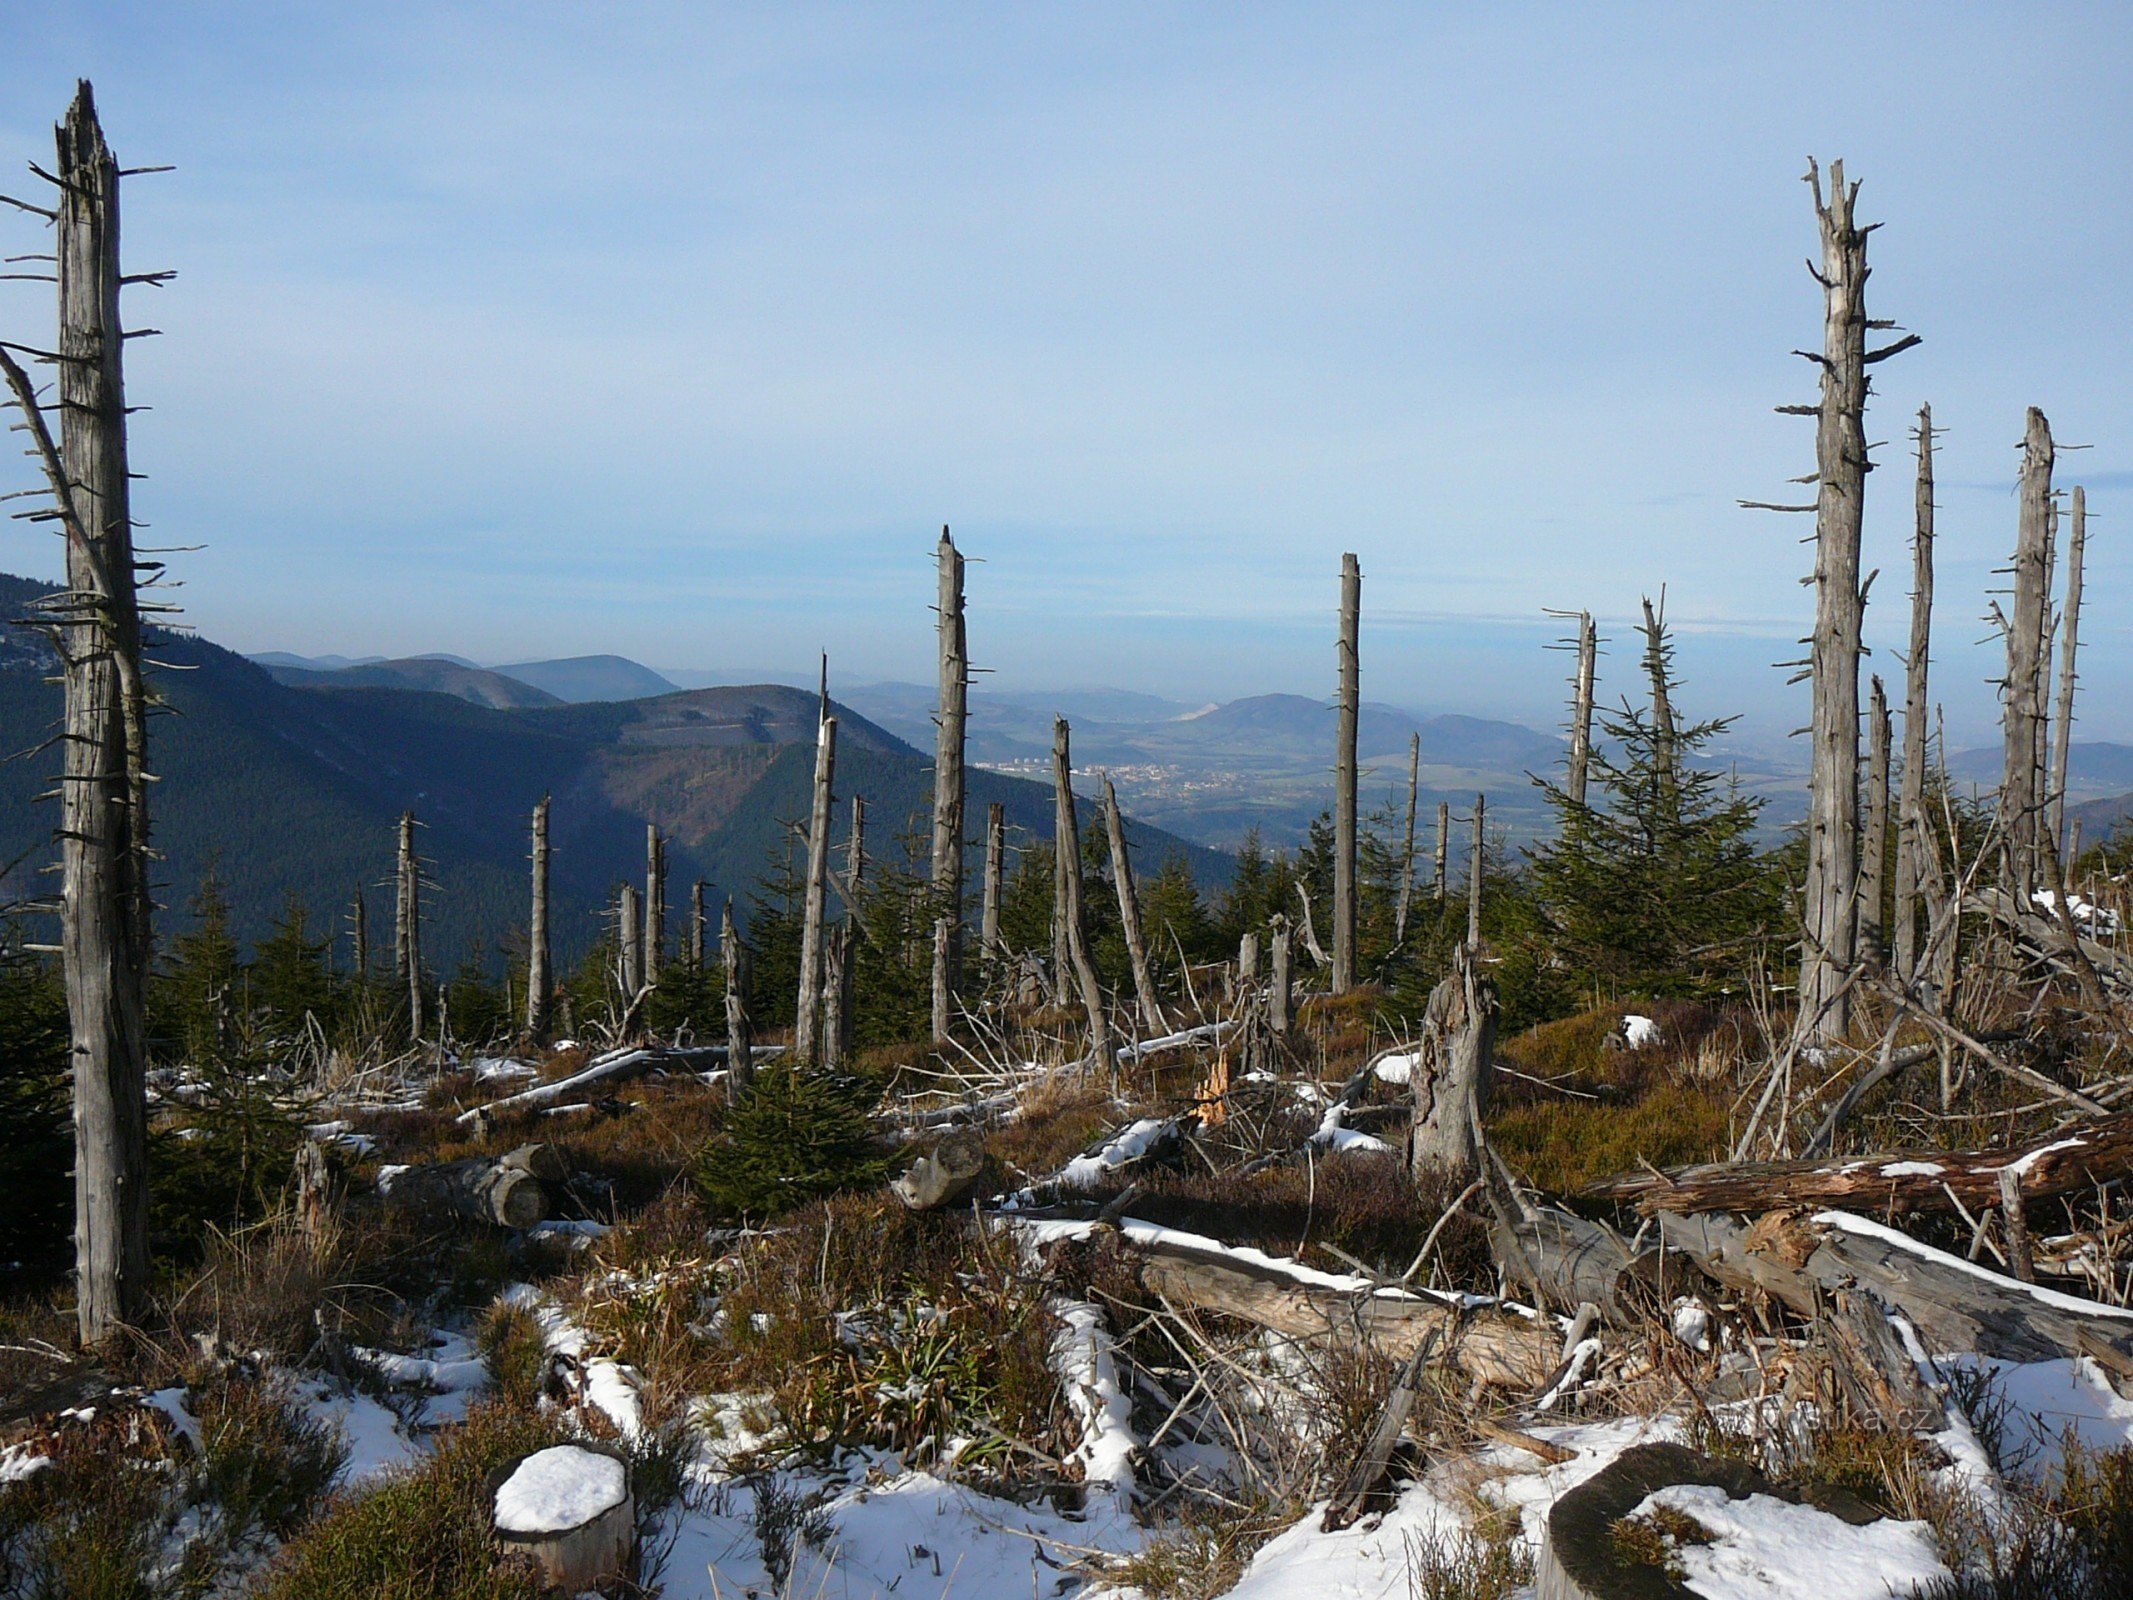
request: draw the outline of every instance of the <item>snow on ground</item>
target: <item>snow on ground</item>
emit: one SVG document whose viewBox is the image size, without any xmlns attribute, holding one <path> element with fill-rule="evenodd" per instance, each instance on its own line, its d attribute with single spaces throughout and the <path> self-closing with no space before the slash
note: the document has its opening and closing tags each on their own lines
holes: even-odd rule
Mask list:
<svg viewBox="0 0 2133 1600">
<path fill-rule="evenodd" d="M 0 1485 L 13 1484 L 27 1479 L 50 1464 L 50 1458 L 36 1450 L 30 1444 L 15 1444 L 0 1449 Z"/>
<path fill-rule="evenodd" d="M 1634 1051 L 1659 1045 L 1662 1041 L 1661 1029 L 1654 1018 L 1637 1014 L 1626 1014 L 1622 1020 L 1622 1037 L 1627 1048 Z"/>
<path fill-rule="evenodd" d="M 2008 1472 L 2026 1476 L 2049 1475 L 2063 1462 L 2063 1445 L 2069 1434 L 2085 1449 L 2105 1452 L 2133 1447 L 2133 1402 L 2120 1396 L 2100 1367 L 2088 1357 L 2017 1363 L 1974 1354 L 1939 1356 L 1936 1363 L 1943 1372 L 1965 1368 L 1985 1374 L 1992 1382 L 1986 1409 L 2005 1408 L 1999 1424 L 1999 1457 Z"/>
<path fill-rule="evenodd" d="M 1373 1071 L 1376 1078 L 1384 1082 L 1404 1085 L 1410 1082 L 1417 1057 L 1411 1053 L 1400 1053 L 1383 1056 L 1375 1065 Z"/>
<path fill-rule="evenodd" d="M 1090 1302 L 1060 1299 L 1051 1305 L 1061 1324 L 1049 1350 L 1052 1367 L 1079 1425 L 1081 1440 L 1070 1459 L 1081 1465 L 1091 1496 L 1107 1493 L 1116 1512 L 1129 1518 L 1135 1479 L 1131 1457 L 1138 1444 L 1130 1428 L 1131 1404 L 1120 1389 L 1112 1339 L 1102 1309 Z"/>
<path fill-rule="evenodd" d="M 623 1502 L 627 1492 L 627 1466 L 615 1457 L 573 1445 L 560 1445 L 537 1451 L 521 1462 L 495 1492 L 496 1527 L 508 1533 L 552 1533 L 578 1528 Z"/>
<path fill-rule="evenodd" d="M 2072 919 L 2083 932 L 2097 937 L 2111 937 L 2121 932 L 2121 919 L 2116 911 L 2095 906 L 2076 893 L 2070 893 L 2067 902 Z M 2051 889 L 2038 889 L 2032 892 L 2032 903 L 2055 916 L 2057 911 L 2057 897 Z"/>
<path fill-rule="evenodd" d="M 1680 1542 L 1676 1551 L 1687 1588 L 1712 1600 L 1877 1600 L 1910 1593 L 1950 1573 L 1938 1558 L 1926 1523 L 1886 1519 L 1855 1527 L 1822 1510 L 1759 1494 L 1734 1500 L 1720 1487 L 1677 1484 L 1649 1495 L 1630 1515 L 1664 1506 L 1685 1513 L 1715 1536 L 1710 1543 Z"/>
</svg>

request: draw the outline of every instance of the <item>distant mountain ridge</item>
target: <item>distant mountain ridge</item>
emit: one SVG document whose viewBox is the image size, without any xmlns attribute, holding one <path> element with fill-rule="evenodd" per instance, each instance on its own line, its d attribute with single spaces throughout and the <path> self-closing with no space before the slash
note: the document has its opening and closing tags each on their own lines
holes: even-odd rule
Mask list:
<svg viewBox="0 0 2133 1600">
<path fill-rule="evenodd" d="M 327 670 L 263 661 L 259 662 L 275 680 L 296 688 L 397 688 L 449 694 L 472 703 L 499 709 L 524 708 L 562 704 L 560 698 L 521 680 L 444 657 L 419 657 L 368 662 Z"/>
</svg>

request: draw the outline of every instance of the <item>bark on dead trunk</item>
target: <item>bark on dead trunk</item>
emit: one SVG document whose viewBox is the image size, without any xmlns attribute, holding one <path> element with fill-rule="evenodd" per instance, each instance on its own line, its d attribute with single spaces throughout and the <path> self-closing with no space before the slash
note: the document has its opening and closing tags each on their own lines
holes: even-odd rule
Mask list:
<svg viewBox="0 0 2133 1600">
<path fill-rule="evenodd" d="M 689 947 L 689 961 L 692 972 L 701 974 L 705 968 L 707 936 L 706 881 L 699 878 L 692 884 Z"/>
<path fill-rule="evenodd" d="M 2086 532 L 2085 487 L 2075 486 L 2071 493 L 2071 522 L 2068 549 L 2068 567 L 2056 723 L 2056 742 L 2050 782 L 2051 831 L 2062 861 L 2072 861 L 2072 852 L 2066 831 L 2065 800 L 2070 761 L 2070 749 L 2077 676 L 2078 627 L 2083 593 Z"/>
<path fill-rule="evenodd" d="M 1933 581 L 1934 492 L 1931 406 L 1921 405 L 1918 424 L 1918 460 L 1915 496 L 1914 578 L 1905 688 L 1903 768 L 1898 813 L 1899 836 L 1895 894 L 1895 969 L 1900 981 L 1914 985 L 1918 978 L 1919 938 L 1930 859 L 1925 793 L 1928 756 L 1929 675 Z"/>
<path fill-rule="evenodd" d="M 2004 754 L 1999 811 L 2015 892 L 2025 900 L 2039 884 L 2037 841 L 2044 811 L 2038 760 L 2048 667 L 2042 651 L 2049 601 L 2045 573 L 2048 556 L 2054 450 L 2049 423 L 2034 406 L 2028 410 L 2019 481 L 2019 525 L 2013 569 L 2013 610 L 2006 622 L 2007 673 L 2003 693 Z"/>
<path fill-rule="evenodd" d="M 736 1096 L 746 1092 L 752 1082 L 752 1040 L 745 1000 L 746 980 L 745 952 L 738 935 L 730 896 L 724 903 L 721 922 L 721 954 L 728 1055 L 729 1093 Z"/>
<path fill-rule="evenodd" d="M 794 1060 L 803 1066 L 815 1063 L 818 1049 L 818 1025 L 823 986 L 826 895 L 829 842 L 832 811 L 837 719 L 827 714 L 826 706 L 819 725 L 808 840 L 807 872 L 804 892 L 802 937 L 794 1033 Z"/>
<path fill-rule="evenodd" d="M 552 986 L 550 937 L 549 933 L 550 799 L 546 794 L 533 810 L 531 830 L 531 889 L 525 1029 L 530 1039 L 544 1039 L 548 1030 Z"/>
<path fill-rule="evenodd" d="M 1107 773 L 1102 781 L 1107 835 L 1123 936 L 1126 945 L 1142 1022 L 1152 1035 L 1162 1035 L 1166 1026 L 1157 997 L 1143 932 L 1138 894 L 1113 783 Z"/>
<path fill-rule="evenodd" d="M 645 986 L 656 985 L 660 977 L 663 964 L 666 915 L 666 867 L 665 844 L 656 824 L 647 824 L 647 868 L 644 906 L 643 953 L 642 979 Z"/>
<path fill-rule="evenodd" d="M 988 806 L 986 847 L 981 912 L 981 942 L 986 961 L 995 963 L 1000 957 L 1000 922 L 1001 892 L 1004 879 L 1005 835 L 1004 803 L 994 802 Z"/>
<path fill-rule="evenodd" d="M 616 917 L 618 937 L 618 980 L 625 1014 L 634 1008 L 637 998 L 645 988 L 644 920 L 640 894 L 635 885 L 625 884 L 619 890 Z"/>
<path fill-rule="evenodd" d="M 1359 710 L 1359 614 L 1361 574 L 1355 554 L 1343 555 L 1340 601 L 1339 666 L 1337 721 L 1333 927 L 1332 994 L 1346 993 L 1356 982 L 1357 872 L 1357 749 Z"/>
<path fill-rule="evenodd" d="M 1269 1032 L 1278 1040 L 1286 1039 L 1290 1027 L 1291 1005 L 1291 933 L 1286 915 L 1276 914 L 1271 921 L 1269 935 L 1269 963 L 1270 973 L 1268 1007 Z"/>
<path fill-rule="evenodd" d="M 1884 686 L 1878 674 L 1871 677 L 1868 716 L 1867 814 L 1859 888 L 1859 958 L 1869 966 L 1878 968 L 1884 959 L 1890 802 L 1891 723 Z"/>
<path fill-rule="evenodd" d="M 1454 946 L 1452 971 L 1434 988 L 1428 1002 L 1412 1078 L 1414 1106 L 1410 1160 L 1415 1177 L 1439 1173 L 1455 1190 L 1481 1173 L 1476 1132 L 1486 1111 L 1493 1066 L 1493 1044 L 1500 1008 L 1497 985 L 1479 971 L 1472 946 Z"/>
<path fill-rule="evenodd" d="M 939 699 L 933 809 L 931 880 L 937 923 L 945 928 L 945 937 L 936 935 L 934 950 L 932 1028 L 935 1039 L 947 1038 L 961 958 L 963 896 L 965 777 L 968 665 L 964 605 L 964 563 L 944 525 L 938 548 Z"/>
<path fill-rule="evenodd" d="M 1580 612 L 1570 734 L 1570 748 L 1566 794 L 1573 808 L 1583 808 L 1587 800 L 1596 671 L 1596 627 L 1589 612 Z"/>
</svg>

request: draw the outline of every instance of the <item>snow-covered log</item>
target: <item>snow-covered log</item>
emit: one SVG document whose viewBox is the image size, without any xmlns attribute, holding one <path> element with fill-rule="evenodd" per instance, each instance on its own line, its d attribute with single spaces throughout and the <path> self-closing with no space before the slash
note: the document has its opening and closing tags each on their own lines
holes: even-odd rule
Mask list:
<svg viewBox="0 0 2133 1600">
<path fill-rule="evenodd" d="M 566 1077 L 532 1087 L 459 1113 L 456 1122 L 465 1125 L 502 1111 L 523 1109 L 567 1098 L 595 1084 L 626 1080 L 668 1067 L 695 1068 L 726 1057 L 726 1047 L 719 1046 L 688 1048 L 633 1048 L 608 1052 Z M 775 1052 L 769 1049 L 757 1048 L 756 1056 Z"/>
</svg>

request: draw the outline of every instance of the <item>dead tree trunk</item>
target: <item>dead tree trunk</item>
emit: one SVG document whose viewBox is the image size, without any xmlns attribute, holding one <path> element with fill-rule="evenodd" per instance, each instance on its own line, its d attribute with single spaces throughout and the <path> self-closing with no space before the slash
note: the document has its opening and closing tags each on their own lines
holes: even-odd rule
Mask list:
<svg viewBox="0 0 2133 1600">
<path fill-rule="evenodd" d="M 2013 611 L 2005 623 L 2007 674 L 2003 690 L 2004 757 L 1999 812 L 2013 878 L 2012 889 L 2025 900 L 2039 882 L 2037 844 L 2043 800 L 2038 762 L 2048 667 L 2041 648 L 2046 633 L 2049 598 L 2046 586 L 2054 449 L 2048 421 L 2034 406 L 2028 410 L 2019 481 L 2019 525 L 2013 569 Z"/>
<path fill-rule="evenodd" d="M 934 941 L 932 1028 L 935 1039 L 947 1038 L 960 962 L 963 893 L 965 784 L 965 746 L 969 666 L 965 631 L 964 564 L 944 525 L 938 548 L 939 701 L 933 807 L 931 878 L 937 920 L 947 931 Z"/>
<path fill-rule="evenodd" d="M 75 1126 L 77 1323 L 83 1344 L 100 1345 L 145 1310 L 148 1282 L 144 989 L 151 952 L 144 685 L 125 431 L 119 253 L 119 167 L 104 141 L 88 83 L 82 82 L 57 136 L 56 261 L 60 437 L 55 444 L 29 376 L 2 350 L 0 362 L 55 502 L 47 516 L 59 522 L 66 541 L 66 589 L 44 604 L 62 664 L 65 738 L 61 783 L 62 954 L 69 1015 Z"/>
<path fill-rule="evenodd" d="M 1346 993 L 1356 982 L 1357 804 L 1357 751 L 1359 708 L 1359 615 L 1361 574 L 1355 554 L 1343 555 L 1340 600 L 1339 667 L 1337 722 L 1333 931 L 1332 994 Z"/>
<path fill-rule="evenodd" d="M 362 887 L 359 883 L 354 893 L 352 915 L 353 970 L 359 989 L 367 985 L 369 974 L 370 953 L 367 920 L 367 901 Z"/>
<path fill-rule="evenodd" d="M 531 889 L 525 1029 L 529 1038 L 539 1040 L 547 1034 L 553 985 L 549 928 L 550 798 L 545 795 L 532 812 L 531 865 Z"/>
<path fill-rule="evenodd" d="M 1271 920 L 1269 936 L 1269 958 L 1270 976 L 1268 1006 L 1269 1031 L 1276 1040 L 1286 1040 L 1290 1026 L 1291 1002 L 1291 957 L 1290 928 L 1285 915 L 1277 914 Z"/>
<path fill-rule="evenodd" d="M 1055 719 L 1055 811 L 1053 833 L 1054 876 L 1051 927 L 1051 1003 L 1055 1009 L 1065 1009 L 1073 985 L 1070 945 L 1067 879 L 1071 871 L 1078 874 L 1079 841 L 1076 833 L 1069 773 L 1058 772 L 1057 749 L 1068 738 L 1065 719 Z"/>
<path fill-rule="evenodd" d="M 2086 530 L 2085 488 L 2076 485 L 2071 492 L 2071 523 L 2068 550 L 2068 568 L 2056 724 L 2056 741 L 2050 783 L 2051 831 L 2060 859 L 2068 862 L 2073 857 L 2065 827 L 2065 799 L 2070 761 L 2070 747 L 2077 674 L 2078 629 L 2083 590 Z"/>
<path fill-rule="evenodd" d="M 855 914 L 857 896 L 865 881 L 866 855 L 866 803 L 863 795 L 855 794 L 851 801 L 846 856 L 846 882 L 854 903 L 847 908 Z"/>
<path fill-rule="evenodd" d="M 823 990 L 826 893 L 830 828 L 831 824 L 837 719 L 826 712 L 827 699 L 819 727 L 808 838 L 808 859 L 803 906 L 803 924 L 793 1049 L 794 1060 L 804 1066 L 816 1062 L 819 1013 Z"/>
<path fill-rule="evenodd" d="M 1088 949 L 1083 914 L 1083 885 L 1075 802 L 1070 782 L 1070 726 L 1064 718 L 1056 718 L 1053 758 L 1057 803 L 1057 855 L 1062 867 L 1059 877 L 1067 958 L 1072 968 L 1089 1029 L 1089 1051 L 1096 1059 L 1108 1061 L 1112 1054 L 1101 989 Z"/>
<path fill-rule="evenodd" d="M 1863 422 L 1868 366 L 1917 341 L 1909 336 L 1873 353 L 1866 351 L 1866 237 L 1854 218 L 1858 185 L 1846 183 L 1841 162 L 1832 165 L 1826 204 L 1818 170 L 1811 162 L 1809 173 L 1819 225 L 1825 318 L 1816 416 L 1816 616 L 1809 657 L 1812 699 L 1810 799 L 1799 1018 L 1803 1039 L 1816 1044 L 1835 1042 L 1849 1030 L 1849 1004 L 1845 982 L 1855 959 L 1859 757 L 1859 667 L 1864 596 L 1859 577 L 1864 484 L 1869 465 Z"/>
<path fill-rule="evenodd" d="M 1454 946 L 1452 971 L 1433 989 L 1426 1010 L 1418 1056 L 1412 1072 L 1414 1107 L 1410 1158 L 1414 1175 L 1439 1174 L 1455 1189 L 1481 1175 L 1475 1132 L 1486 1110 L 1493 1064 L 1493 1044 L 1500 1006 L 1496 984 L 1479 972 L 1472 946 Z"/>
<path fill-rule="evenodd" d="M 1157 997 L 1144 937 L 1138 895 L 1115 791 L 1107 773 L 1103 780 L 1105 818 L 1117 900 L 1142 1023 L 1152 1035 L 1161 1036 L 1166 1026 Z"/>
<path fill-rule="evenodd" d="M 1470 855 L 1470 874 L 1468 908 L 1467 945 L 1469 951 L 1478 954 L 1481 935 L 1481 917 L 1485 864 L 1485 795 L 1477 794 L 1473 822 L 1473 837 Z"/>
<path fill-rule="evenodd" d="M 1862 961 L 1877 969 L 1884 959 L 1890 807 L 1891 724 L 1885 691 L 1878 673 L 1871 678 L 1868 717 L 1867 823 L 1864 837 L 1859 888 L 1859 950 Z"/>
<path fill-rule="evenodd" d="M 988 806 L 986 847 L 981 912 L 981 943 L 987 962 L 997 962 L 1000 952 L 1000 921 L 1001 895 L 1004 878 L 1005 834 L 1004 803 L 994 802 Z"/>
<path fill-rule="evenodd" d="M 647 824 L 647 875 L 644 906 L 643 955 L 642 979 L 645 986 L 657 985 L 663 964 L 666 913 L 666 864 L 664 840 L 655 824 Z"/>
<path fill-rule="evenodd" d="M 699 878 L 692 884 L 689 948 L 688 958 L 692 972 L 700 974 L 705 969 L 707 934 L 707 915 L 705 899 L 706 881 Z"/>
<path fill-rule="evenodd" d="M 1895 889 L 1895 966 L 1898 977 L 1907 984 L 1918 980 L 1918 942 L 1929 859 L 1925 791 L 1928 743 L 1929 670 L 1933 585 L 1934 492 L 1931 407 L 1922 404 L 1919 415 L 1914 545 L 1914 580 L 1905 689 L 1903 772 L 1898 810 L 1899 837 Z"/>
<path fill-rule="evenodd" d="M 845 1065 L 847 1054 L 845 1047 L 848 1026 L 847 1003 L 849 997 L 846 966 L 851 943 L 846 935 L 853 924 L 846 920 L 828 930 L 824 948 L 824 977 L 820 1056 L 824 1069 L 839 1070 Z M 936 923 L 936 940 L 939 936 L 939 927 Z"/>
<path fill-rule="evenodd" d="M 407 1000 L 410 1040 L 420 1042 L 424 1031 L 424 990 L 420 932 L 420 863 L 415 847 L 415 819 L 411 810 L 400 819 L 398 836 L 398 952 L 401 980 Z"/>
<path fill-rule="evenodd" d="M 1583 808 L 1587 800 L 1596 673 L 1596 628 L 1590 613 L 1580 611 L 1570 735 L 1570 746 L 1566 795 L 1574 809 Z"/>
<path fill-rule="evenodd" d="M 634 885 L 624 883 L 619 891 L 616 915 L 618 938 L 618 978 L 625 1015 L 631 1010 L 646 985 L 643 911 L 640 902 L 640 893 Z"/>
<path fill-rule="evenodd" d="M 1403 944 L 1410 912 L 1414 880 L 1416 824 L 1417 820 L 1419 765 L 1419 731 L 1411 735 L 1409 790 L 1402 855 L 1401 875 L 1395 915 L 1395 944 Z"/>
<path fill-rule="evenodd" d="M 1448 879 L 1450 810 L 1448 801 L 1439 801 L 1435 842 L 1434 875 L 1435 899 L 1441 908 L 1448 900 Z"/>
<path fill-rule="evenodd" d="M 731 898 L 727 897 L 723 907 L 720 938 L 728 1055 L 729 1092 L 734 1095 L 745 1093 L 752 1082 L 752 1040 L 745 1000 L 746 978 L 745 952 L 736 929 Z"/>
</svg>

